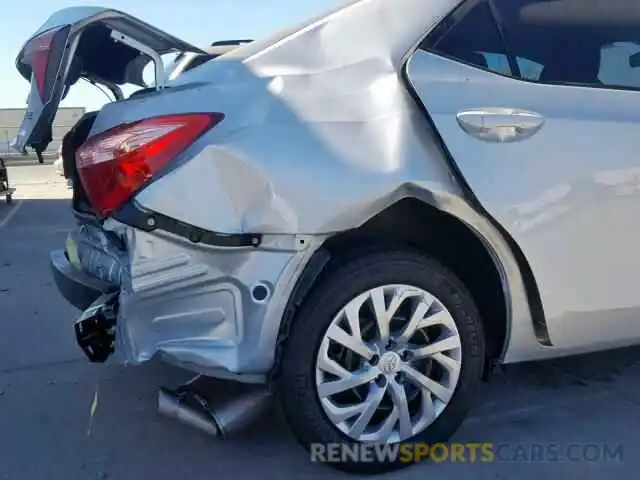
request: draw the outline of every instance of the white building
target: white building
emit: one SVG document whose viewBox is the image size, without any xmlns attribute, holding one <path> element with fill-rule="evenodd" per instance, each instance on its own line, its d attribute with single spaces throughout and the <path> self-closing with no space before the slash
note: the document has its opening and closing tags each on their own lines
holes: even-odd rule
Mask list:
<svg viewBox="0 0 640 480">
<path fill-rule="evenodd" d="M 20 154 L 9 146 L 10 143 L 17 134 L 19 128 L 26 111 L 26 108 L 0 108 L 0 157 L 7 157 Z M 53 124 L 52 141 L 44 153 L 45 156 L 57 154 L 63 136 L 79 119 L 85 112 L 85 108 L 77 107 L 66 108 L 62 107 L 58 111 Z"/>
</svg>

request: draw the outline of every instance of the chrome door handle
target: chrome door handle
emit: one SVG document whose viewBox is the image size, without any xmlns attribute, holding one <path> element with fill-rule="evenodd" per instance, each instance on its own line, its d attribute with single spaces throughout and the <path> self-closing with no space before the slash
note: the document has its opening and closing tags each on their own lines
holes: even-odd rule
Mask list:
<svg viewBox="0 0 640 480">
<path fill-rule="evenodd" d="M 463 131 L 474 137 L 488 142 L 505 143 L 519 141 L 529 138 L 538 132 L 544 124 L 544 117 L 537 113 L 529 111 L 505 108 L 484 108 L 459 112 L 456 117 L 459 124 Z"/>
</svg>

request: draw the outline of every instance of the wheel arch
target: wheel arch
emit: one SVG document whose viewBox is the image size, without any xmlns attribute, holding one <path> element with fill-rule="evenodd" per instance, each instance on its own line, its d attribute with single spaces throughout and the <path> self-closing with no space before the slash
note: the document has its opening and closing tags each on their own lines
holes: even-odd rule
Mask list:
<svg viewBox="0 0 640 480">
<path fill-rule="evenodd" d="M 487 343 L 487 361 L 490 366 L 501 361 L 507 349 L 512 324 L 509 288 L 498 256 L 479 232 L 457 216 L 437 207 L 436 198 L 428 192 L 423 195 L 414 195 L 397 200 L 369 218 L 356 228 L 337 233 L 327 238 L 321 247 L 313 255 L 300 276 L 287 304 L 278 336 L 273 372 L 277 375 L 281 350 L 296 312 L 314 286 L 344 258 L 357 250 L 362 254 L 363 248 L 375 249 L 387 246 L 404 246 L 416 249 L 434 256 L 455 273 L 469 290 L 480 312 L 485 329 L 485 339 Z M 529 264 L 514 240 L 504 231 L 500 229 L 500 233 L 508 244 L 520 270 L 525 288 L 537 341 L 543 344 L 550 344 L 538 289 Z M 471 266 L 466 260 L 470 257 L 477 259 Z M 458 256 L 457 251 L 465 251 L 465 257 Z"/>
</svg>

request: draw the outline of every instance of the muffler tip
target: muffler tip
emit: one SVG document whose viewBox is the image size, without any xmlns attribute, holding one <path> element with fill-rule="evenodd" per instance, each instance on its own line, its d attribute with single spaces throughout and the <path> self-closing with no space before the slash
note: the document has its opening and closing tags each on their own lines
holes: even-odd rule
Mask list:
<svg viewBox="0 0 640 480">
<path fill-rule="evenodd" d="M 242 430 L 258 418 L 266 409 L 270 402 L 271 394 L 266 388 L 244 392 L 223 404 L 212 407 L 211 413 L 218 429 L 218 435 L 224 438 Z"/>
<path fill-rule="evenodd" d="M 187 393 L 179 393 L 163 388 L 158 393 L 158 412 L 164 416 L 195 428 L 210 435 L 225 438 L 247 426 L 255 420 L 265 411 L 272 394 L 265 388 L 245 392 L 219 405 L 214 405 L 196 394 L 192 394 L 191 402 L 193 406 L 186 403 Z"/>
<path fill-rule="evenodd" d="M 160 389 L 158 395 L 158 412 L 164 416 L 176 420 L 181 423 L 197 429 L 212 436 L 219 436 L 219 431 L 212 417 L 205 411 L 200 411 L 188 405 L 184 404 L 182 395 L 177 394 L 167 389 Z"/>
</svg>

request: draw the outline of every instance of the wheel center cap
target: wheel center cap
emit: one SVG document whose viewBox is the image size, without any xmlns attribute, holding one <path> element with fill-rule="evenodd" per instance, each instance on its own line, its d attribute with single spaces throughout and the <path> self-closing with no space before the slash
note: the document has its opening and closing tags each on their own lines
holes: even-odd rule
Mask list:
<svg viewBox="0 0 640 480">
<path fill-rule="evenodd" d="M 399 369 L 401 364 L 401 359 L 399 355 L 394 352 L 390 351 L 385 353 L 384 353 L 380 359 L 379 366 L 381 372 L 385 374 L 392 374 L 396 373 Z"/>
</svg>

